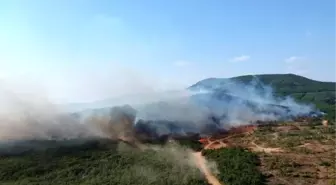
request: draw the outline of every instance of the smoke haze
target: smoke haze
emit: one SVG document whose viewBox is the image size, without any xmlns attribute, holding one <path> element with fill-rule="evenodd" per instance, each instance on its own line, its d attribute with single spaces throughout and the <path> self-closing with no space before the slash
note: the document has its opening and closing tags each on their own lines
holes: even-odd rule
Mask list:
<svg viewBox="0 0 336 185">
<path fill-rule="evenodd" d="M 230 80 L 226 80 L 220 83 L 199 83 L 186 90 L 154 90 L 142 79 L 136 75 L 132 78 L 125 78 L 128 83 L 129 92 L 134 88 L 134 93 L 128 93 L 118 98 L 113 98 L 94 102 L 71 105 L 66 108 L 50 101 L 44 91 L 34 86 L 14 85 L 1 83 L 0 128 L 0 140 L 41 139 L 49 139 L 56 138 L 61 139 L 91 137 L 113 138 L 129 129 L 140 121 L 145 124 L 151 123 L 154 130 L 160 134 L 166 134 L 177 131 L 181 133 L 192 132 L 200 132 L 209 125 L 218 128 L 246 124 L 257 121 L 285 120 L 296 116 L 307 115 L 314 110 L 312 106 L 300 104 L 289 97 L 283 98 L 278 98 L 273 95 L 272 88 L 263 84 L 256 80 L 249 84 L 244 84 Z M 122 109 L 121 112 L 127 112 L 126 117 L 135 117 L 131 119 L 112 121 L 117 117 L 111 108 L 115 106 L 122 106 L 126 104 L 131 106 L 127 109 Z M 126 123 L 131 126 L 110 129 L 109 125 L 121 122 Z M 123 80 L 121 75 L 118 79 Z"/>
</svg>

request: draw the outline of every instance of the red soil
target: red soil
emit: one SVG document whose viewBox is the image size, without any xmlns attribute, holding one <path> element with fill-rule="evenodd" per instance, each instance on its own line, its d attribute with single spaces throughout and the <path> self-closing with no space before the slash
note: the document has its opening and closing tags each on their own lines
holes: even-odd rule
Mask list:
<svg viewBox="0 0 336 185">
<path fill-rule="evenodd" d="M 215 134 L 212 136 L 204 138 L 201 138 L 199 141 L 204 144 L 207 144 L 213 141 L 233 135 L 242 134 L 254 133 L 253 132 L 257 129 L 257 125 L 247 125 L 243 126 L 233 127 L 228 130 L 224 130 L 219 132 L 220 133 Z"/>
</svg>

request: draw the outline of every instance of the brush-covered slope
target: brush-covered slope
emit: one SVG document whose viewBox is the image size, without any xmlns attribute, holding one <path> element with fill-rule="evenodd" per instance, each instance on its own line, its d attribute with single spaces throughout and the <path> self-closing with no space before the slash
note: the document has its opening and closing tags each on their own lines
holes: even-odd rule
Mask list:
<svg viewBox="0 0 336 185">
<path fill-rule="evenodd" d="M 336 82 L 323 82 L 310 79 L 305 77 L 292 74 L 264 74 L 262 75 L 249 75 L 241 76 L 230 78 L 209 78 L 198 82 L 190 87 L 188 89 L 214 89 L 218 92 L 225 91 L 222 87 L 230 81 L 235 83 L 248 84 L 252 83 L 256 81 L 269 86 L 273 88 L 273 93 L 277 96 L 291 96 L 296 100 L 300 102 L 311 103 L 324 112 L 326 112 L 329 119 L 335 119 L 335 88 Z"/>
</svg>

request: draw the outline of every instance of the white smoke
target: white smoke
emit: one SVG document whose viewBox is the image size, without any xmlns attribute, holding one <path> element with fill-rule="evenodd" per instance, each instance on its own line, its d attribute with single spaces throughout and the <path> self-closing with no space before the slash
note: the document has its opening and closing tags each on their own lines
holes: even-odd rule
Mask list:
<svg viewBox="0 0 336 185">
<path fill-rule="evenodd" d="M 213 116 L 217 118 L 219 122 L 219 126 L 224 127 L 228 125 L 241 125 L 260 120 L 264 121 L 273 120 L 290 119 L 291 116 L 297 116 L 308 113 L 313 110 L 313 107 L 297 103 L 291 97 L 279 98 L 274 95 L 271 87 L 260 83 L 253 82 L 247 85 L 229 80 L 223 83 L 213 85 L 212 88 L 199 88 L 195 90 L 150 91 L 130 95 L 126 95 L 119 98 L 104 100 L 89 104 L 77 104 L 77 111 L 80 113 L 75 116 L 66 111 L 63 106 L 56 105 L 49 101 L 46 95 L 31 86 L 18 86 L 21 88 L 15 88 L 7 83 L 2 83 L 0 87 L 0 140 L 11 139 L 24 139 L 39 138 L 43 139 L 60 138 L 97 137 L 111 137 L 103 129 L 102 125 L 110 124 L 111 117 L 109 108 L 127 104 L 131 106 L 135 111 L 136 116 L 134 124 L 141 120 L 161 121 L 160 120 L 175 122 L 181 128 L 198 130 L 209 123 L 213 125 L 214 121 L 209 118 Z M 135 93 L 142 84 L 138 84 L 135 88 Z M 104 110 L 99 108 L 108 108 Z"/>
</svg>

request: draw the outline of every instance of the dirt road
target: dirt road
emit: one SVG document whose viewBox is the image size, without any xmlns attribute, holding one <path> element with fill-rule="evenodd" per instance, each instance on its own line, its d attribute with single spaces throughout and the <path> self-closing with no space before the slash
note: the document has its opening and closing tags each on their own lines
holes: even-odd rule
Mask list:
<svg viewBox="0 0 336 185">
<path fill-rule="evenodd" d="M 250 148 L 253 151 L 258 152 L 273 153 L 277 153 L 284 152 L 283 149 L 279 148 L 277 148 L 263 147 L 258 145 L 253 141 L 251 142 L 252 146 L 248 148 Z"/>
<path fill-rule="evenodd" d="M 196 163 L 198 167 L 205 176 L 208 182 L 209 183 L 213 185 L 222 185 L 218 179 L 213 175 L 209 169 L 206 164 L 206 159 L 203 157 L 201 152 L 194 152 L 193 155 L 195 159 Z"/>
</svg>

